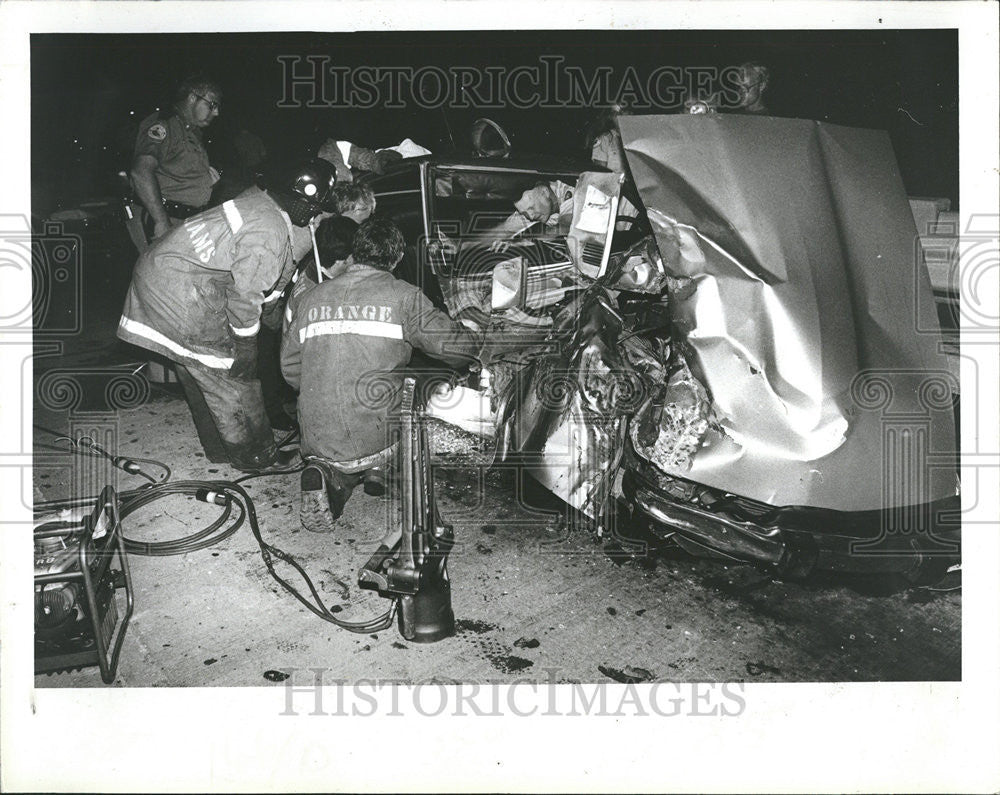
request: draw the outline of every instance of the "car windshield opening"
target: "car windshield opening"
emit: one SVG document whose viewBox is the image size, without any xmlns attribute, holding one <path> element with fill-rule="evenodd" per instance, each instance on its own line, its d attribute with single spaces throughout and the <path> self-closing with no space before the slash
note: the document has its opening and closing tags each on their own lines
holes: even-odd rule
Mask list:
<svg viewBox="0 0 1000 795">
<path fill-rule="evenodd" d="M 433 195 L 431 226 L 435 234 L 442 234 L 454 240 L 460 238 L 464 241 L 491 241 L 523 237 L 554 237 L 565 233 L 557 224 L 561 204 L 566 196 L 560 195 L 550 207 L 524 196 L 534 188 L 554 185 L 560 194 L 570 193 L 576 182 L 576 175 L 516 171 L 436 169 L 432 173 Z"/>
</svg>

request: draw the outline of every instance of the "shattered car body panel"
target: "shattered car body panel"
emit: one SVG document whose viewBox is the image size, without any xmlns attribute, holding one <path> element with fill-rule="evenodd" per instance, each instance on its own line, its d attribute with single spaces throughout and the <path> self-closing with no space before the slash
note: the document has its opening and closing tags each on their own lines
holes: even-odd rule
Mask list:
<svg viewBox="0 0 1000 795">
<path fill-rule="evenodd" d="M 491 417 L 464 418 L 468 427 L 495 422 L 496 460 L 516 461 L 559 497 L 606 529 L 618 497 L 691 552 L 775 565 L 782 571 L 803 573 L 813 568 L 909 572 L 922 567 L 929 549 L 943 561 L 957 559 L 957 486 L 951 380 L 935 333 L 919 332 L 913 318 L 934 315 L 927 270 L 913 256 L 916 233 L 886 134 L 798 120 L 686 115 L 619 119 L 630 175 L 576 171 L 573 223 L 567 236 L 546 232 L 518 242 L 517 252 L 495 253 L 485 230 L 508 211 L 517 191 L 537 178 L 573 179 L 573 171 L 501 163 L 420 163 L 422 236 L 416 243 L 419 283 L 455 318 L 485 332 L 484 362 L 490 376 L 489 400 L 470 401 Z M 639 211 L 636 218 L 615 217 L 619 189 Z M 877 545 L 876 555 L 856 554 L 858 544 Z M 588 207 L 604 212 L 579 225 Z"/>
<path fill-rule="evenodd" d="M 514 453 L 532 476 L 569 505 L 600 521 L 611 500 L 613 487 L 624 450 L 629 411 L 635 409 L 632 379 L 622 375 L 630 371 L 621 354 L 622 319 L 604 292 L 596 292 L 584 297 L 571 313 L 564 314 L 552 337 L 552 352 L 532 360 L 511 379 L 504 398 L 507 414 L 498 418 L 502 426 L 508 429 L 510 441 L 502 452 L 508 459 Z"/>
<path fill-rule="evenodd" d="M 914 318 L 934 308 L 927 272 L 913 261 L 915 229 L 886 134 L 801 120 L 715 116 L 622 117 L 620 121 L 627 159 L 669 274 L 677 280 L 672 291 L 674 323 L 689 352 L 688 367 L 711 396 L 714 420 L 687 470 L 655 460 L 666 472 L 773 505 L 805 505 L 841 511 L 870 510 L 938 500 L 955 494 L 954 470 L 914 461 L 921 474 L 893 459 L 887 427 L 893 418 L 911 417 L 910 432 L 922 435 L 925 452 L 953 450 L 955 434 L 951 408 L 927 393 L 947 386 L 947 367 L 934 334 L 917 334 Z"/>
</svg>

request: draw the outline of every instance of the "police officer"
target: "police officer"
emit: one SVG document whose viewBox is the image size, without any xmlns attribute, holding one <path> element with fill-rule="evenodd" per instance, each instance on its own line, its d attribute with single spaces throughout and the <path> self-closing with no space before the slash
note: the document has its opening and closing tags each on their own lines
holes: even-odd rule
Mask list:
<svg viewBox="0 0 1000 795">
<path fill-rule="evenodd" d="M 403 258 L 405 246 L 401 231 L 389 220 L 375 216 L 362 224 L 354 236 L 352 258 L 344 270 L 305 293 L 291 309 L 294 313 L 283 337 L 281 355 L 282 372 L 289 383 L 300 391 L 298 413 L 302 436 L 302 454 L 308 465 L 301 475 L 300 521 L 308 531 L 331 532 L 353 488 L 363 480 L 367 494 L 384 493 L 386 470 L 392 465 L 396 446 L 391 437 L 394 417 L 398 415 L 405 369 L 415 346 L 456 368 L 475 364 L 480 340 L 435 307 L 417 287 L 396 278 L 391 273 Z"/>
<path fill-rule="evenodd" d="M 227 462 L 246 472 L 287 464 L 290 456 L 278 454 L 264 406 L 257 370 L 257 340 L 265 296 L 281 289 L 292 276 L 295 227 L 304 227 L 330 205 L 336 170 L 324 161 L 314 160 L 298 165 L 286 179 L 266 191 L 253 187 L 223 204 L 187 219 L 152 244 L 137 262 L 119 326 L 119 338 L 163 355 L 175 362 L 177 373 L 189 402 L 201 443 L 210 462 Z"/>
<path fill-rule="evenodd" d="M 205 75 L 197 74 L 187 78 L 179 85 L 172 108 L 146 117 L 139 126 L 130 173 L 134 192 L 148 213 L 152 225 L 151 238 L 159 238 L 182 220 L 200 212 L 209 202 L 213 185 L 220 179 L 210 164 L 202 139 L 202 131 L 219 115 L 223 93 L 218 84 Z"/>
</svg>

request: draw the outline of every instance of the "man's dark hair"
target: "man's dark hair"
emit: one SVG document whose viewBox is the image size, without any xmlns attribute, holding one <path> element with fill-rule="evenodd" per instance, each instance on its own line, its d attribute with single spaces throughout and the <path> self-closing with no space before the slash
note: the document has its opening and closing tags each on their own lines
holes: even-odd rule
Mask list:
<svg viewBox="0 0 1000 795">
<path fill-rule="evenodd" d="M 391 271 L 402 257 L 405 249 L 405 242 L 402 234 L 397 225 L 387 218 L 377 216 L 373 216 L 360 225 L 353 239 L 353 255 L 355 262 L 362 263 L 384 271 Z"/>
<path fill-rule="evenodd" d="M 195 72 L 188 75 L 179 82 L 175 94 L 175 102 L 183 101 L 191 92 L 202 93 L 213 90 L 221 99 L 222 93 L 222 88 L 218 81 L 211 76 L 204 72 Z"/>
<path fill-rule="evenodd" d="M 320 223 L 316 231 L 316 240 L 322 262 L 327 265 L 339 260 L 346 259 L 353 251 L 353 239 L 359 227 L 355 220 L 342 216 L 334 216 L 325 219 Z"/>
<path fill-rule="evenodd" d="M 375 197 L 371 187 L 355 182 L 340 182 L 334 188 L 334 195 L 337 211 L 341 214 L 375 205 Z"/>
</svg>

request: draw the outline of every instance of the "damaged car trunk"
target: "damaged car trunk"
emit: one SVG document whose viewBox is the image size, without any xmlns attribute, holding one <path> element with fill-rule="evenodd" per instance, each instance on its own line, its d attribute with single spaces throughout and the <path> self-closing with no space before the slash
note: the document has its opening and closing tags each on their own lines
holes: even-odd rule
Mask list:
<svg viewBox="0 0 1000 795">
<path fill-rule="evenodd" d="M 578 171 L 570 233 L 528 235 L 499 255 L 475 222 L 456 221 L 454 185 L 484 185 L 490 210 L 505 209 L 531 179 L 502 164 L 478 175 L 426 162 L 421 165 L 424 234 L 418 259 L 427 264 L 449 314 L 487 333 L 484 354 L 499 459 L 519 462 L 548 489 L 609 531 L 625 534 L 639 521 L 691 552 L 770 566 L 797 576 L 817 568 L 863 572 L 899 571 L 918 581 L 938 576 L 959 558 L 959 510 L 953 394 L 959 392 L 941 351 L 939 331 L 918 330 L 916 318 L 934 316 L 933 296 L 913 220 L 887 134 L 802 120 L 717 115 L 621 116 L 619 124 L 630 174 Z M 625 502 L 631 521 L 610 523 L 611 508 Z M 537 173 L 533 178 L 571 180 L 573 173 Z M 459 246 L 441 246 L 446 236 L 462 238 Z"/>
</svg>

